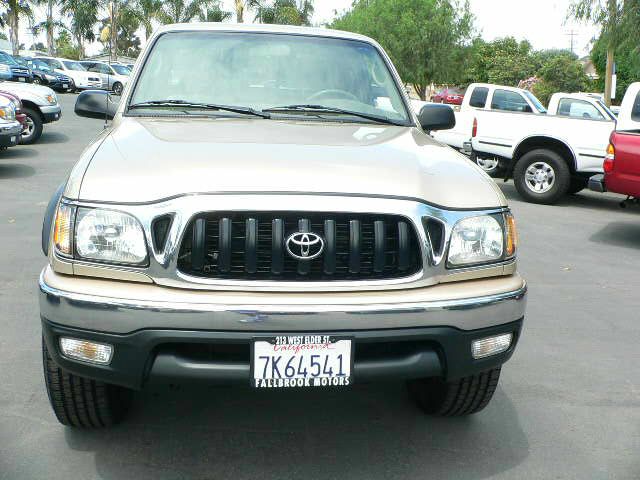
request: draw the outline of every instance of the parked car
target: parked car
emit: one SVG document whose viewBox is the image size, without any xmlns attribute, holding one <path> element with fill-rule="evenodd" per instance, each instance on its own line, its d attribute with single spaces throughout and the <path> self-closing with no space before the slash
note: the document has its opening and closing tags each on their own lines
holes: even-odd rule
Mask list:
<svg viewBox="0 0 640 480">
<path fill-rule="evenodd" d="M 571 93 L 567 98 L 572 102 L 590 102 L 596 111 L 602 111 L 602 118 L 585 118 L 582 114 L 577 118 L 555 110 L 556 106 L 565 105 L 558 100 L 553 106 L 554 110 L 548 111 L 530 91 L 511 87 L 488 84 L 472 84 L 468 88 L 459 112 L 455 112 L 457 126 L 451 131 L 438 131 L 433 133 L 434 138 L 453 147 L 465 150 L 478 162 L 485 159 L 491 162 L 483 166 L 489 173 L 492 168 L 500 168 L 506 178 L 513 177 L 517 191 L 525 200 L 536 203 L 553 204 L 565 194 L 574 193 L 586 188 L 589 177 L 602 171 L 604 152 L 615 123 L 599 104 L 598 99 L 585 96 L 574 98 Z"/>
<path fill-rule="evenodd" d="M 3 150 L 18 144 L 23 127 L 16 118 L 16 114 L 15 103 L 4 95 L 0 95 L 0 149 Z"/>
<path fill-rule="evenodd" d="M 33 76 L 31 71 L 29 68 L 19 64 L 12 56 L 0 50 L 0 80 L 5 80 L 18 82 L 31 83 L 33 80 Z"/>
<path fill-rule="evenodd" d="M 547 115 L 554 115 L 582 119 L 616 122 L 616 116 L 600 97 L 593 94 L 577 93 L 565 93 L 559 92 L 553 94 L 550 99 L 547 111 Z"/>
<path fill-rule="evenodd" d="M 453 105 L 461 105 L 463 101 L 464 97 L 464 91 L 460 89 L 456 88 L 446 88 L 441 90 L 431 98 L 432 103 L 443 103 Z"/>
<path fill-rule="evenodd" d="M 592 190 L 601 192 L 608 191 L 625 195 L 640 200 L 640 82 L 635 82 L 628 87 L 619 110 L 617 127 L 611 135 L 603 166 L 604 174 L 595 176 L 590 179 L 589 186 Z"/>
<path fill-rule="evenodd" d="M 130 71 L 127 67 L 117 64 L 109 64 L 104 62 L 90 61 L 81 61 L 80 63 L 90 72 L 95 73 L 101 80 L 103 89 L 108 90 L 112 90 L 115 94 L 119 95 L 121 94 L 129 79 Z"/>
<path fill-rule="evenodd" d="M 12 102 L 14 106 L 15 110 L 15 115 L 16 119 L 22 126 L 24 133 L 27 129 L 27 116 L 22 111 L 22 105 L 21 101 L 19 97 L 9 92 L 0 90 L 0 95 L 6 98 Z"/>
<path fill-rule="evenodd" d="M 26 123 L 26 128 L 22 134 L 20 143 L 25 144 L 31 144 L 37 141 L 41 136 L 43 129 L 43 125 L 49 123 L 59 120 L 61 116 L 61 109 L 55 92 L 48 87 L 40 85 L 28 84 L 23 84 L 5 81 L 0 83 L 0 90 L 6 91 L 15 95 L 20 98 L 22 105 L 22 112 L 27 116 Z"/>
<path fill-rule="evenodd" d="M 238 381 L 256 388 L 336 387 L 387 378 L 408 380 L 412 396 L 425 412 L 450 416 L 471 414 L 485 408 L 497 387 L 501 365 L 510 358 L 520 335 L 524 314 L 526 285 L 516 271 L 515 226 L 504 195 L 462 155 L 432 140 L 424 131 L 452 127 L 455 118 L 449 106 L 429 105 L 415 116 L 390 59 L 373 39 L 346 32 L 275 25 L 228 25 L 205 23 L 161 26 L 146 45 L 130 90 L 121 98 L 115 114 L 107 109 L 108 92 L 82 92 L 74 109 L 79 116 L 114 116 L 112 125 L 86 151 L 48 207 L 43 230 L 43 249 L 49 260 L 40 277 L 44 370 L 50 402 L 59 421 L 68 426 L 102 427 L 120 420 L 128 408 L 132 391 L 155 381 Z M 216 52 L 200 63 L 202 51 Z"/>
<path fill-rule="evenodd" d="M 38 59 L 45 63 L 56 72 L 66 75 L 73 79 L 75 86 L 75 90 L 99 89 L 102 88 L 102 83 L 100 77 L 94 73 L 88 72 L 78 61 L 62 58 L 42 57 L 38 57 Z"/>
<path fill-rule="evenodd" d="M 30 68 L 33 74 L 33 83 L 47 86 L 58 92 L 67 92 L 75 90 L 75 84 L 72 78 L 64 74 L 59 73 L 53 70 L 48 64 L 36 57 L 14 57 L 19 63 Z"/>
</svg>

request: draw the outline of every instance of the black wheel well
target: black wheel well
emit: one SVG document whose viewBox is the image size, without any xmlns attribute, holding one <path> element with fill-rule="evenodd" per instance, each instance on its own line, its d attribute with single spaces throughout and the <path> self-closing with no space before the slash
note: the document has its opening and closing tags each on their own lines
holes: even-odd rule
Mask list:
<svg viewBox="0 0 640 480">
<path fill-rule="evenodd" d="M 576 173 L 575 157 L 573 153 L 566 143 L 553 138 L 541 136 L 537 136 L 528 138 L 519 144 L 514 152 L 513 159 L 511 163 L 511 174 L 516 163 L 522 156 L 531 151 L 537 149 L 548 149 L 560 155 L 567 164 L 572 174 Z"/>
<path fill-rule="evenodd" d="M 44 117 L 38 105 L 33 102 L 29 100 L 21 100 L 23 107 L 28 108 L 36 112 L 40 117 L 43 122 L 44 122 Z"/>
</svg>

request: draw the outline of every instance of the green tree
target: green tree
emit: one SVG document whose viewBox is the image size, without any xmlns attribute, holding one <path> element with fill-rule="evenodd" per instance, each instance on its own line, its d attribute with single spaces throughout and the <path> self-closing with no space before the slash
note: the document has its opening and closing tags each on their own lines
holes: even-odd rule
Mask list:
<svg viewBox="0 0 640 480">
<path fill-rule="evenodd" d="M 629 85 L 637 80 L 640 76 L 640 53 L 638 49 L 638 45 L 634 40 L 630 38 L 616 47 L 614 53 L 616 68 L 617 82 L 615 96 L 616 100 L 620 101 Z M 604 89 L 604 81 L 606 74 L 607 48 L 608 43 L 604 37 L 600 36 L 594 43 L 591 53 L 591 59 L 595 67 L 599 77 L 595 82 L 595 87 L 601 91 Z"/>
<path fill-rule="evenodd" d="M 427 86 L 431 83 L 446 83 L 459 76 L 463 66 L 452 60 L 464 58 L 463 51 L 468 45 L 473 35 L 473 17 L 469 9 L 468 1 L 448 0 L 356 0 L 351 10 L 339 17 L 331 24 L 332 28 L 356 32 L 370 36 L 379 41 L 389 54 L 404 80 L 412 83 L 421 99 L 425 99 Z"/>
<path fill-rule="evenodd" d="M 57 0 L 37 0 L 36 3 L 41 4 L 46 4 L 46 16 L 45 20 L 39 22 L 34 25 L 32 29 L 33 33 L 37 35 L 44 31 L 46 33 L 47 45 L 46 51 L 50 55 L 55 55 L 55 31 L 66 28 L 64 24 L 55 18 L 54 13 L 54 7 L 60 2 Z"/>
<path fill-rule="evenodd" d="M 31 7 L 31 3 L 25 0 L 3 0 L 3 5 L 6 10 L 6 19 L 9 29 L 13 55 L 18 55 L 20 50 L 19 33 L 19 28 L 21 19 L 25 18 L 32 24 L 34 17 L 33 11 Z"/>
<path fill-rule="evenodd" d="M 72 39 L 70 33 L 66 30 L 62 30 L 59 35 L 55 41 L 56 47 L 56 55 L 60 57 L 68 58 L 73 59 L 80 59 L 80 52 L 78 46 L 73 45 Z"/>
<path fill-rule="evenodd" d="M 516 86 L 519 81 L 533 76 L 537 70 L 534 60 L 531 44 L 526 40 L 519 42 L 514 37 L 505 37 L 489 42 L 476 38 L 472 44 L 465 76 L 466 83 L 475 82 L 496 83 L 496 84 Z"/>
<path fill-rule="evenodd" d="M 261 23 L 270 24 L 304 25 L 309 26 L 314 12 L 313 0 L 275 0 L 271 3 L 261 0 L 250 0 L 249 5 L 256 10 L 256 15 L 255 20 Z"/>
<path fill-rule="evenodd" d="M 71 21 L 70 30 L 76 41 L 79 58 L 84 58 L 84 47 L 85 41 L 91 41 L 95 40 L 95 35 L 93 30 L 98 21 L 98 13 L 100 6 L 99 0 L 62 0 L 61 7 L 61 15 L 70 17 Z"/>
<path fill-rule="evenodd" d="M 584 91 L 588 85 L 588 77 L 585 75 L 583 66 L 571 52 L 566 51 L 561 53 L 557 52 L 548 57 L 537 73 L 537 76 L 541 79 L 533 86 L 533 91 L 545 106 L 549 101 L 552 94 L 558 92 L 575 92 Z"/>
<path fill-rule="evenodd" d="M 132 2 L 118 4 L 115 13 L 115 17 L 111 15 L 102 20 L 100 40 L 104 47 L 105 53 L 111 51 L 112 58 L 117 58 L 118 55 L 123 55 L 131 57 L 137 57 L 140 52 L 140 39 L 135 35 L 141 24 L 137 5 Z M 112 21 L 116 26 L 116 35 L 112 35 Z"/>
<path fill-rule="evenodd" d="M 633 39 L 637 42 L 640 37 L 639 19 L 640 11 L 640 0 L 575 0 L 569 11 L 570 16 L 580 21 L 591 22 L 601 27 L 601 39 L 606 45 L 605 92 L 605 103 L 610 106 L 611 100 L 612 75 L 616 49 L 624 42 Z"/>
<path fill-rule="evenodd" d="M 237 23 L 243 23 L 244 21 L 244 13 L 246 6 L 246 0 L 235 0 L 235 5 L 236 19 Z"/>
<path fill-rule="evenodd" d="M 223 10 L 220 0 L 212 0 L 209 7 L 208 5 L 205 9 L 199 13 L 199 20 L 203 22 L 223 22 L 230 19 L 233 15 L 232 12 L 227 11 Z"/>
<path fill-rule="evenodd" d="M 162 8 L 162 0 L 137 0 L 134 9 L 145 32 L 145 39 L 149 39 L 153 32 L 153 22 L 158 19 Z"/>
<path fill-rule="evenodd" d="M 164 0 L 158 15 L 158 20 L 165 24 L 172 23 L 187 23 L 192 21 L 200 15 L 203 8 L 210 4 L 210 1 L 206 0 Z"/>
</svg>

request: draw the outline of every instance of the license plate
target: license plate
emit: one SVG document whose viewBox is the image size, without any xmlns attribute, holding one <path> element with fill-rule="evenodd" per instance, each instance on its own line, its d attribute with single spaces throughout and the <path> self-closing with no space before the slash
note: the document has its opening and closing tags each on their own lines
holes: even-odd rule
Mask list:
<svg viewBox="0 0 640 480">
<path fill-rule="evenodd" d="M 19 77 L 18 80 L 20 82 L 24 82 L 27 80 L 23 77 Z"/>
<path fill-rule="evenodd" d="M 347 338 L 324 335 L 289 335 L 256 339 L 253 343 L 251 369 L 252 385 L 257 388 L 325 387 L 336 386 L 347 386 L 353 383 L 351 375 L 352 369 L 352 340 Z"/>
<path fill-rule="evenodd" d="M 17 138 L 16 136 L 12 136 L 11 138 L 10 136 L 10 142 L 12 143 L 16 142 Z"/>
<path fill-rule="evenodd" d="M 63 88 L 66 89 L 68 88 L 68 84 L 63 84 Z"/>
</svg>

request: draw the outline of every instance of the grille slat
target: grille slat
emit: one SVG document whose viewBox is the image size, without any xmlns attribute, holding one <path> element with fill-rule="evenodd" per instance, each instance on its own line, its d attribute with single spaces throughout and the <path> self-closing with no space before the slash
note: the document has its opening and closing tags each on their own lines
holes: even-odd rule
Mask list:
<svg viewBox="0 0 640 480">
<path fill-rule="evenodd" d="M 375 280 L 407 277 L 418 272 L 422 266 L 422 255 L 413 224 L 402 216 L 379 214 L 359 214 L 292 212 L 211 212 L 200 214 L 189 223 L 180 249 L 178 268 L 183 273 L 200 277 L 225 280 L 336 281 Z M 289 235 L 302 232 L 313 233 L 324 238 L 324 252 L 313 260 L 301 261 L 291 256 L 284 246 Z"/>
</svg>

